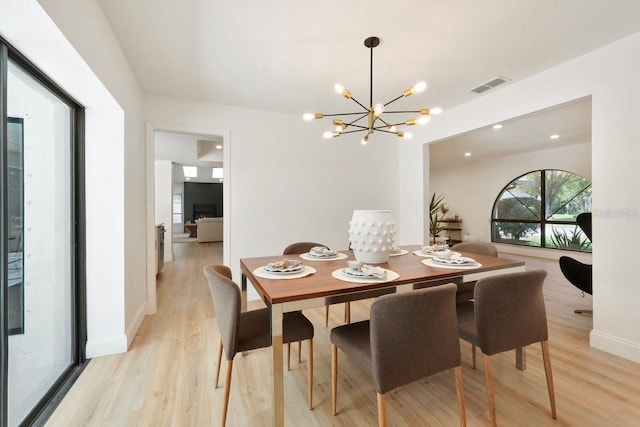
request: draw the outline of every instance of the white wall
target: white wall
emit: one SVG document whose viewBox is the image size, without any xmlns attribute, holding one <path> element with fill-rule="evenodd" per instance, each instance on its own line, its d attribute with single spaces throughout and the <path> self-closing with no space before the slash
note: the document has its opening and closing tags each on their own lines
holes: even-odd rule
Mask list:
<svg viewBox="0 0 640 427">
<path fill-rule="evenodd" d="M 430 192 L 445 195 L 445 204 L 450 208 L 449 217 L 458 212 L 462 221 L 463 235 L 469 234 L 477 237 L 482 241 L 491 241 L 491 213 L 496 198 L 505 186 L 514 179 L 531 171 L 543 169 L 558 169 L 573 172 L 591 181 L 591 144 L 587 143 L 514 155 L 506 156 L 485 161 L 472 161 L 450 167 L 435 168 L 430 170 Z M 539 256 L 542 251 L 535 249 L 528 252 L 534 256 Z M 501 245 L 501 252 L 508 252 L 511 245 Z M 562 251 L 555 250 L 556 255 Z"/>
<path fill-rule="evenodd" d="M 173 246 L 172 237 L 173 233 L 172 212 L 172 206 L 173 184 L 172 179 L 173 165 L 171 161 L 161 160 L 163 161 L 155 161 L 155 225 L 164 224 L 165 229 L 164 250 L 163 258 L 165 262 L 173 262 Z"/>
<path fill-rule="evenodd" d="M 348 222 L 354 209 L 391 209 L 396 218 L 398 213 L 398 154 L 396 138 L 389 140 L 377 136 L 365 147 L 361 146 L 358 138 L 345 136 L 328 141 L 321 138 L 323 125 L 305 123 L 297 116 L 162 97 L 145 96 L 146 119 L 150 122 L 167 124 L 165 129 L 191 127 L 225 129 L 230 133 L 229 141 L 225 141 L 225 155 L 229 155 L 230 163 L 225 158 L 225 186 L 230 192 L 229 214 L 225 203 L 225 226 L 230 225 L 230 254 L 225 253 L 225 261 L 232 267 L 235 280 L 240 281 L 239 259 L 243 257 L 270 255 L 280 253 L 289 243 L 308 240 L 320 242 L 339 249 L 346 248 L 348 244 Z"/>
<path fill-rule="evenodd" d="M 618 253 L 637 254 L 636 242 L 640 240 L 640 169 L 636 166 L 640 155 L 640 113 L 635 103 L 640 97 L 640 33 L 562 64 L 524 80 L 482 96 L 478 100 L 447 111 L 429 128 L 431 133 L 422 135 L 424 142 L 432 142 L 528 113 L 587 96 L 592 95 L 592 145 L 593 219 L 594 313 L 591 345 L 598 348 L 640 362 L 640 312 L 637 308 L 640 304 L 640 264 L 631 262 L 621 267 Z"/>
<path fill-rule="evenodd" d="M 3 0 L 0 4 L 0 34 L 85 107 L 87 246 L 87 322 L 88 332 L 87 357 L 125 351 L 146 312 L 146 283 L 145 231 L 136 219 L 145 217 L 145 183 L 144 128 L 141 119 L 141 91 L 96 0 Z"/>
</svg>

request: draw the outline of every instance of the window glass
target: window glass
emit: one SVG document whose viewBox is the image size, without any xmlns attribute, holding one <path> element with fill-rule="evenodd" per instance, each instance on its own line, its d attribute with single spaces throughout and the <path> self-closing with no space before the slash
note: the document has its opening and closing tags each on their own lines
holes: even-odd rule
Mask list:
<svg viewBox="0 0 640 427">
<path fill-rule="evenodd" d="M 592 187 L 588 180 L 576 174 L 560 170 L 542 170 L 531 172 L 516 178 L 505 187 L 497 198 L 492 211 L 492 241 L 502 243 L 582 251 L 591 251 L 591 243 L 576 223 L 576 216 L 583 212 L 591 212 Z"/>
</svg>

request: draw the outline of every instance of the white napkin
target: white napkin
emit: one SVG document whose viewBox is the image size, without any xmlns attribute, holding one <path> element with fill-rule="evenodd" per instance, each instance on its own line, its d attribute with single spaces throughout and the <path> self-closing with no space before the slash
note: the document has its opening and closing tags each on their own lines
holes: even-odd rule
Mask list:
<svg viewBox="0 0 640 427">
<path fill-rule="evenodd" d="M 315 246 L 310 249 L 309 254 L 316 257 L 329 257 L 334 256 L 338 253 L 334 250 L 329 249 L 325 246 Z"/>
<path fill-rule="evenodd" d="M 441 262 L 447 264 L 454 265 L 475 264 L 476 262 L 474 259 L 465 257 L 453 256 L 447 259 L 435 257 L 433 258 L 435 262 Z"/>
<path fill-rule="evenodd" d="M 446 245 L 433 245 L 431 246 L 426 246 L 422 247 L 422 252 L 426 254 L 431 255 L 435 253 L 435 252 L 448 250 L 448 246 Z"/>
<path fill-rule="evenodd" d="M 363 273 L 363 277 L 374 277 L 380 279 L 387 279 L 387 271 L 380 267 L 364 264 L 363 262 L 353 261 L 348 261 L 349 268 L 355 271 Z"/>
<path fill-rule="evenodd" d="M 268 263 L 265 269 L 268 271 L 292 271 L 298 269 L 302 267 L 301 261 L 284 259 L 276 262 Z"/>
</svg>

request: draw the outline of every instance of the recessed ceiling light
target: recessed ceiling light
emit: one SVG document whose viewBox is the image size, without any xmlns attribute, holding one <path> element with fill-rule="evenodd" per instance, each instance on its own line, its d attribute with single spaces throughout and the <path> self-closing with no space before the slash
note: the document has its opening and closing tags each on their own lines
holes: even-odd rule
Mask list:
<svg viewBox="0 0 640 427">
<path fill-rule="evenodd" d="M 221 150 L 223 148 L 222 145 L 217 144 L 215 148 L 219 150 Z"/>
<path fill-rule="evenodd" d="M 195 166 L 183 166 L 183 172 L 185 177 L 197 177 L 197 167 Z"/>
<path fill-rule="evenodd" d="M 216 178 L 221 179 L 223 178 L 223 168 L 215 167 L 212 170 L 212 178 Z"/>
<path fill-rule="evenodd" d="M 471 153 L 470 152 L 466 152 L 464 155 L 464 156 L 469 157 L 471 156 Z"/>
<path fill-rule="evenodd" d="M 554 139 L 554 140 L 559 138 L 559 135 L 558 134 L 554 134 L 550 136 L 550 139 Z"/>
<path fill-rule="evenodd" d="M 495 130 L 501 129 L 504 126 L 501 124 L 496 124 L 491 127 Z"/>
</svg>

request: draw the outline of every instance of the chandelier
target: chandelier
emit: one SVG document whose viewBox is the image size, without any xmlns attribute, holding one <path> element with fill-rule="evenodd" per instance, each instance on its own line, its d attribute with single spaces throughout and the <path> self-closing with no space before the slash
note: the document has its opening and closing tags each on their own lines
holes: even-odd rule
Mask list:
<svg viewBox="0 0 640 427">
<path fill-rule="evenodd" d="M 383 104 L 380 103 L 373 105 L 373 48 L 379 45 L 380 41 L 379 37 L 368 37 L 364 42 L 365 46 L 370 49 L 370 99 L 368 108 L 352 96 L 351 92 L 338 83 L 334 87 L 336 93 L 356 103 L 362 109 L 354 112 L 329 114 L 317 113 L 305 113 L 302 118 L 306 121 L 328 117 L 335 117 L 332 122 L 336 130 L 324 132 L 323 136 L 327 138 L 338 137 L 344 134 L 365 132 L 361 140 L 362 145 L 366 145 L 371 134 L 377 131 L 396 135 L 405 139 L 411 139 L 413 134 L 397 129 L 402 126 L 412 126 L 418 124 L 427 124 L 430 120 L 430 116 L 442 113 L 442 108 L 425 108 L 418 110 L 400 110 L 388 111 L 386 107 L 402 98 L 424 91 L 427 86 L 426 82 L 420 81 L 400 95 Z M 413 118 L 398 122 L 382 116 L 390 114 L 419 114 L 420 118 Z M 349 119 L 344 118 L 351 115 Z"/>
</svg>

